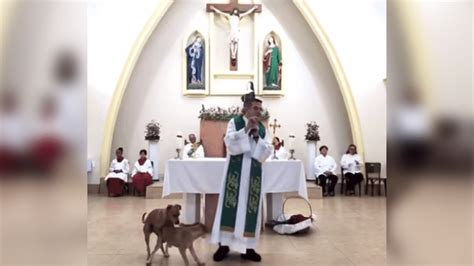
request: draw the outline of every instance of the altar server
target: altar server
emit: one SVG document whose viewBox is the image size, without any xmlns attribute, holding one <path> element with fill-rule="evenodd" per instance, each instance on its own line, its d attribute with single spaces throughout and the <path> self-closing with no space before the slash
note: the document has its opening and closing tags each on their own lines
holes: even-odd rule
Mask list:
<svg viewBox="0 0 474 266">
<path fill-rule="evenodd" d="M 153 183 L 152 176 L 153 178 L 153 168 L 152 163 L 147 157 L 147 151 L 144 149 L 140 151 L 140 157 L 134 165 L 132 173 L 132 179 L 133 185 L 135 189 L 139 195 L 145 195 L 146 189 L 147 186 Z"/>
<path fill-rule="evenodd" d="M 128 160 L 123 157 L 123 148 L 121 147 L 116 150 L 116 158 L 111 162 L 109 170 L 109 174 L 105 178 L 106 182 L 109 196 L 122 196 L 124 191 L 124 187 L 128 177 L 129 169 L 129 164 Z"/>
</svg>

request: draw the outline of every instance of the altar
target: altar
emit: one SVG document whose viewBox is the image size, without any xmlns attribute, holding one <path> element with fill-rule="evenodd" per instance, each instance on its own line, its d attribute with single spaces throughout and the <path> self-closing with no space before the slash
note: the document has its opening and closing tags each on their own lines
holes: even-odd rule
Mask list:
<svg viewBox="0 0 474 266">
<path fill-rule="evenodd" d="M 183 193 L 184 203 L 181 221 L 187 224 L 201 221 L 201 195 L 205 193 L 205 223 L 208 228 L 212 225 L 217 204 L 217 199 L 220 191 L 224 176 L 226 158 L 203 158 L 201 159 L 185 159 L 181 160 L 173 159 L 167 161 L 165 168 L 163 191 L 162 198 L 174 193 Z M 281 208 L 284 198 L 284 193 L 289 192 L 297 192 L 299 196 L 307 199 L 307 191 L 304 168 L 302 161 L 298 160 L 268 160 L 262 164 L 262 190 L 265 196 L 263 205 L 266 210 L 264 217 L 268 221 L 275 218 L 281 214 Z"/>
</svg>

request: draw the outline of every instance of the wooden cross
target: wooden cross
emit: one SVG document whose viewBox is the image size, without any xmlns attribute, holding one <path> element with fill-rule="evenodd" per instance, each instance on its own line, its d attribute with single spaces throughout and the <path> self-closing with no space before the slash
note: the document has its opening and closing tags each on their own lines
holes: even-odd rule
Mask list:
<svg viewBox="0 0 474 266">
<path fill-rule="evenodd" d="M 277 124 L 277 119 L 274 119 L 274 123 L 273 124 L 269 124 L 269 127 L 272 128 L 273 128 L 273 136 L 275 136 L 276 130 L 276 128 L 280 128 L 282 126 L 279 124 Z"/>
<path fill-rule="evenodd" d="M 226 4 L 213 4 L 211 3 L 206 5 L 206 11 L 209 12 L 213 12 L 210 8 L 210 6 L 213 6 L 222 11 L 228 13 L 232 12 L 234 8 L 236 8 L 242 13 L 246 12 L 255 6 L 258 6 L 258 9 L 255 10 L 256 13 L 260 13 L 262 12 L 262 8 L 261 4 L 240 4 L 239 5 L 238 0 L 230 0 L 230 3 Z"/>
<path fill-rule="evenodd" d="M 253 12 L 257 13 L 261 13 L 262 11 L 262 5 L 260 4 L 239 4 L 239 0 L 230 0 L 230 3 L 226 4 L 206 4 L 206 11 L 209 12 L 213 12 L 215 11 L 211 9 L 211 6 L 221 11 L 230 15 L 233 12 L 234 8 L 238 10 L 240 14 L 250 11 L 252 8 L 257 7 Z M 230 65 L 230 70 L 233 71 L 237 71 L 238 66 L 237 55 L 238 51 L 236 47 L 235 52 L 235 56 L 236 57 L 232 58 L 232 49 L 231 47 Z M 236 45 L 237 45 L 238 48 L 238 42 Z"/>
</svg>

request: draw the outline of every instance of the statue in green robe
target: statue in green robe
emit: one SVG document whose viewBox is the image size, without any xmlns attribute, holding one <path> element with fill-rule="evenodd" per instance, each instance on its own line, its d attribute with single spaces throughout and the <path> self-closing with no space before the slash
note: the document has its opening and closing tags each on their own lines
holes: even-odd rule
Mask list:
<svg viewBox="0 0 474 266">
<path fill-rule="evenodd" d="M 264 88 L 271 90 L 281 90 L 281 64 L 282 66 L 281 57 L 281 53 L 280 49 L 276 44 L 274 37 L 270 36 L 268 40 L 268 45 L 265 52 L 264 57 L 265 84 Z"/>
</svg>

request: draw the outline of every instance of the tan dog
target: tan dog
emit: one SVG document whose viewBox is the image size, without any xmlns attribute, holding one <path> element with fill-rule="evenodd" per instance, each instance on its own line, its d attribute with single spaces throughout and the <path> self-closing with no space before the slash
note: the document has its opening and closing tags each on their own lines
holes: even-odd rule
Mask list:
<svg viewBox="0 0 474 266">
<path fill-rule="evenodd" d="M 185 263 L 185 265 L 190 265 L 186 255 L 186 249 L 189 249 L 191 254 L 196 262 L 196 263 L 201 266 L 206 264 L 200 262 L 193 247 L 193 243 L 197 238 L 202 237 L 204 238 L 206 234 L 206 228 L 204 224 L 198 223 L 191 225 L 184 225 L 182 224 L 178 227 L 168 224 L 162 227 L 163 242 L 166 242 L 166 246 L 165 257 L 169 257 L 168 248 L 173 246 L 178 248 Z M 150 263 L 156 250 L 154 250 L 148 263 Z M 162 245 L 164 243 L 158 243 L 158 245 Z"/>
<path fill-rule="evenodd" d="M 168 226 L 174 227 L 175 224 L 179 224 L 179 219 L 181 206 L 177 204 L 175 205 L 169 205 L 164 209 L 154 209 L 145 219 L 146 211 L 142 216 L 142 222 L 144 223 L 143 230 L 146 244 L 147 248 L 147 260 L 151 263 L 151 255 L 149 243 L 151 233 L 155 233 L 157 236 L 157 243 L 154 249 L 153 254 L 160 248 L 165 256 L 167 256 L 163 248 L 163 244 L 162 235 L 162 229 L 165 225 Z"/>
</svg>

